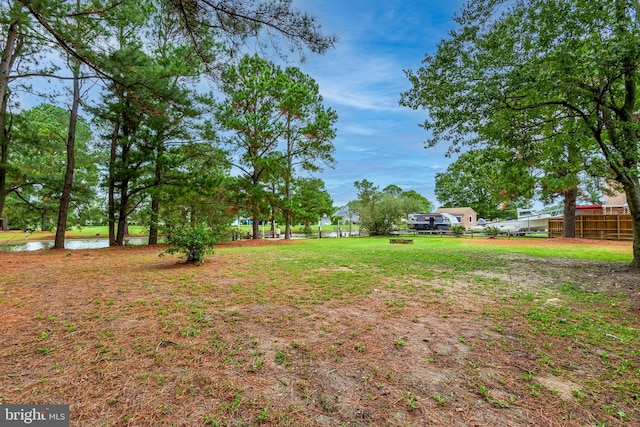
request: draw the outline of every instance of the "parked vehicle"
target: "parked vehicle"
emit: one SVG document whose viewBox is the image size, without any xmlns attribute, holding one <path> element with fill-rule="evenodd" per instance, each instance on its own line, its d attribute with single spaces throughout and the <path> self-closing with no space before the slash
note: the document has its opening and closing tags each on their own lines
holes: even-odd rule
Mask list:
<svg viewBox="0 0 640 427">
<path fill-rule="evenodd" d="M 442 231 L 448 231 L 452 225 L 456 225 L 460 224 L 456 217 L 450 214 L 444 213 L 423 213 L 412 213 L 408 215 L 407 225 L 407 229 L 419 232 Z"/>
<path fill-rule="evenodd" d="M 500 230 L 500 234 L 511 234 L 524 236 L 526 232 L 539 231 L 546 231 L 548 227 L 549 218 L 555 218 L 562 215 L 558 212 L 541 213 L 528 209 L 517 209 L 518 219 L 508 218 L 502 221 L 487 222 L 479 219 L 477 225 L 470 228 L 471 232 L 482 232 L 488 227 L 496 228 Z"/>
</svg>

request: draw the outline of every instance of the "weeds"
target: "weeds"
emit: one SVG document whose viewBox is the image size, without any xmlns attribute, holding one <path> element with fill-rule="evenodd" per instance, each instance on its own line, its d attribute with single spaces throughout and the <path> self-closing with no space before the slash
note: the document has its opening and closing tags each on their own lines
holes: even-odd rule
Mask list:
<svg viewBox="0 0 640 427">
<path fill-rule="evenodd" d="M 442 396 L 441 395 L 436 393 L 436 394 L 433 395 L 434 400 L 440 405 L 442 405 L 447 402 L 447 398 Z"/>
<path fill-rule="evenodd" d="M 407 392 L 404 397 L 405 400 L 408 406 L 412 409 L 416 409 L 417 407 L 417 395 L 411 392 Z"/>
<path fill-rule="evenodd" d="M 278 350 L 275 354 L 275 362 L 276 364 L 281 365 L 287 367 L 290 365 L 289 357 L 288 353 L 282 350 Z"/>
</svg>

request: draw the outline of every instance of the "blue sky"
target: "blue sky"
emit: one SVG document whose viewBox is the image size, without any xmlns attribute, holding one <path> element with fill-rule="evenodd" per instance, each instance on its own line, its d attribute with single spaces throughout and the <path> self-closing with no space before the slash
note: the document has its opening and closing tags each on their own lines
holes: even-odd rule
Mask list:
<svg viewBox="0 0 640 427">
<path fill-rule="evenodd" d="M 294 7 L 309 13 L 317 18 L 325 33 L 337 35 L 339 39 L 335 48 L 323 55 L 308 54 L 306 62 L 299 67 L 317 81 L 326 105 L 337 111 L 338 117 L 335 159 L 337 163 L 334 169 L 327 169 L 318 176 L 323 180 L 336 205 L 340 206 L 357 197 L 353 182 L 366 178 L 381 189 L 391 184 L 399 185 L 403 190 L 414 190 L 429 199 L 435 209 L 438 205 L 434 192 L 435 174 L 446 169 L 451 160 L 444 156 L 447 148 L 444 144 L 433 149 L 425 149 L 423 143 L 427 138 L 426 131 L 418 126 L 426 117 L 427 111 L 415 111 L 398 105 L 400 94 L 411 87 L 404 73 L 405 69 L 418 70 L 425 54 L 434 52 L 438 43 L 454 25 L 450 17 L 463 6 L 463 0 L 434 1 L 430 0 L 293 0 Z"/>
<path fill-rule="evenodd" d="M 339 38 L 336 46 L 323 55 L 307 54 L 305 64 L 295 64 L 317 81 L 326 106 L 336 110 L 339 117 L 337 125 L 337 137 L 334 141 L 336 166 L 315 175 L 322 179 L 336 206 L 342 206 L 356 198 L 354 181 L 368 179 L 381 189 L 391 184 L 399 185 L 403 190 L 414 190 L 430 200 L 434 210 L 439 206 L 434 193 L 435 174 L 446 169 L 451 160 L 445 157 L 446 144 L 427 150 L 422 146 L 427 137 L 426 131 L 418 126 L 426 118 L 427 111 L 415 111 L 398 105 L 400 94 L 411 88 L 403 70 L 418 70 L 426 52 L 433 53 L 438 43 L 454 25 L 450 17 L 464 5 L 462 0 L 293 0 L 293 7 L 311 14 L 319 21 L 325 34 L 334 34 Z M 25 100 L 23 107 L 31 108 L 29 100 Z"/>
</svg>

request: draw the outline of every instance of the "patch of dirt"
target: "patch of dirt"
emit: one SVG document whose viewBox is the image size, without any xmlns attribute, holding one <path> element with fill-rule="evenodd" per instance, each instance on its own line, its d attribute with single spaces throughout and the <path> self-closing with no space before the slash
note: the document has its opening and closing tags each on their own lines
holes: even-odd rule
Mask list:
<svg viewBox="0 0 640 427">
<path fill-rule="evenodd" d="M 467 239 L 466 242 L 471 244 L 475 243 L 485 245 L 514 246 L 522 246 L 525 241 L 527 246 L 548 247 L 556 247 L 578 245 L 611 246 L 624 247 L 630 247 L 632 243 L 628 241 L 610 240 L 597 240 L 577 238 L 543 238 L 522 240 L 517 238 L 490 238 L 488 239 L 482 238 L 476 239 Z"/>
<path fill-rule="evenodd" d="M 627 328 L 639 328 L 640 276 L 623 265 L 553 258 L 541 260 L 515 254 L 502 255 L 500 267 L 432 281 L 403 277 L 412 290 L 399 290 L 382 281 L 367 294 L 346 300 L 336 298 L 300 304 L 305 287 L 273 295 L 264 276 L 246 274 L 238 267 L 254 261 L 241 251 L 225 251 L 229 248 L 299 244 L 294 241 L 265 239 L 236 241 L 219 245 L 214 258 L 197 267 L 184 265 L 172 257 L 158 258 L 159 247 L 132 247 L 79 251 L 42 251 L 30 253 L 0 253 L 0 403 L 70 403 L 72 425 L 155 426 L 159 425 L 410 426 L 581 426 L 605 423 L 609 426 L 640 425 L 638 395 L 617 393 L 615 385 L 626 381 L 628 389 L 640 389 L 638 376 L 610 377 L 606 364 L 639 370 L 640 359 L 616 360 L 616 350 L 639 344 L 611 339 L 605 350 L 577 338 L 528 332 L 520 301 L 538 297 L 543 307 L 565 308 L 557 290 L 568 282 L 591 293 L 628 295 L 632 302 L 619 306 Z M 468 239 L 469 244 L 508 245 L 523 243 L 515 239 Z M 571 245 L 585 241 L 557 239 L 532 241 L 530 245 Z M 596 378 L 608 387 L 601 397 L 589 385 L 588 378 Z M 291 283 L 303 285 L 306 278 L 296 277 Z M 336 273 L 358 272 L 341 266 Z M 631 244 L 604 241 L 599 245 Z M 332 273 L 322 266 L 317 273 Z"/>
</svg>

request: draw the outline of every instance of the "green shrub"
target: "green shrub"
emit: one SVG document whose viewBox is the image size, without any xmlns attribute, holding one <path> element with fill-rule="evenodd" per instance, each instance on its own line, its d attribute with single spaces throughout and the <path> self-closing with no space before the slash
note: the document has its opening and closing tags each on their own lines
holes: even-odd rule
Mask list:
<svg viewBox="0 0 640 427">
<path fill-rule="evenodd" d="M 483 232 L 491 238 L 493 238 L 497 236 L 500 232 L 500 229 L 497 227 L 493 226 L 489 226 L 485 228 Z"/>
<path fill-rule="evenodd" d="M 214 253 L 214 245 L 219 239 L 219 233 L 210 227 L 200 226 L 192 227 L 186 226 L 172 230 L 167 237 L 169 247 L 159 255 L 162 256 L 166 253 L 171 254 L 179 253 L 186 256 L 186 262 L 202 264 L 204 260 L 205 255 L 209 255 Z"/>
<path fill-rule="evenodd" d="M 466 231 L 466 227 L 463 225 L 452 225 L 450 228 L 450 230 L 455 237 L 459 237 L 463 235 Z"/>
</svg>

